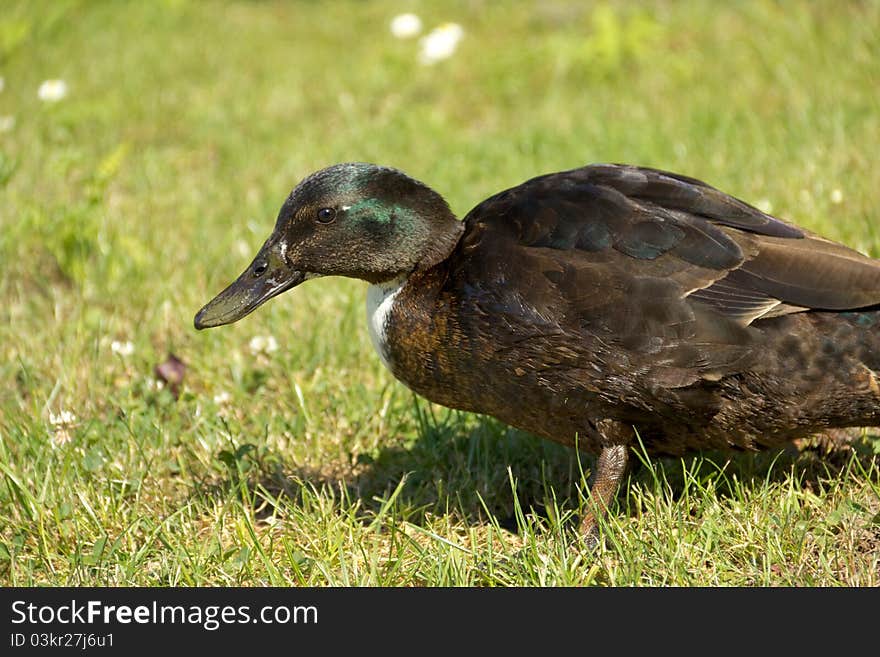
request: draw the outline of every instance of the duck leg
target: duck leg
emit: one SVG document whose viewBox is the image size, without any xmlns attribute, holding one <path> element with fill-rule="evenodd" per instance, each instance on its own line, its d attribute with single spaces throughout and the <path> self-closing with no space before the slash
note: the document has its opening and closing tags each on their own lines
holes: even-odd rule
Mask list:
<svg viewBox="0 0 880 657">
<path fill-rule="evenodd" d="M 625 472 L 628 461 L 629 440 L 626 439 L 632 435 L 632 428 L 615 421 L 603 421 L 596 424 L 605 444 L 598 458 L 590 492 L 591 509 L 587 510 L 580 524 L 580 532 L 592 545 L 598 542 L 598 518 L 604 516 Z"/>
</svg>

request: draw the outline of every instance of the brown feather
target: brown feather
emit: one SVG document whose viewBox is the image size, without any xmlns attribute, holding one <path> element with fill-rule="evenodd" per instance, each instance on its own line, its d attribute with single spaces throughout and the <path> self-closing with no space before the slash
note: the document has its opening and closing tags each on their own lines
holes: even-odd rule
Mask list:
<svg viewBox="0 0 880 657">
<path fill-rule="evenodd" d="M 464 236 L 445 263 L 410 282 L 401 293 L 392 321 L 395 374 L 425 396 L 446 405 L 491 414 L 511 424 L 564 443 L 580 432 L 584 446 L 599 452 L 603 439 L 586 429 L 588 417 L 635 424 L 651 451 L 677 453 L 694 448 L 763 446 L 822 427 L 880 423 L 880 400 L 862 383 L 855 394 L 852 380 L 866 380 L 862 370 L 880 367 L 880 311 L 831 314 L 822 311 L 860 310 L 880 303 L 880 263 L 764 213 L 699 181 L 649 169 L 599 165 L 536 178 L 487 199 L 466 215 Z"/>
</svg>

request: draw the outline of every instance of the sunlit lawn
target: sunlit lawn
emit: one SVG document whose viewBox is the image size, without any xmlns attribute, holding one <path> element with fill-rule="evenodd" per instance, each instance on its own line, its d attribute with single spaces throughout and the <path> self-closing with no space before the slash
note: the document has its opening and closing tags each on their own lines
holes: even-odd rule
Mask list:
<svg viewBox="0 0 880 657">
<path fill-rule="evenodd" d="M 880 257 L 878 158 L 880 151 L 880 7 L 877 3 L 555 2 L 39 2 L 6 0 L 0 13 L 0 550 L 0 584 L 176 585 L 515 585 L 555 584 L 793 585 L 880 585 L 880 441 L 869 431 L 843 447 L 812 443 L 778 453 L 649 461 L 636 469 L 607 521 L 602 548 L 590 553 L 573 536 L 592 460 L 491 421 L 430 405 L 393 380 L 372 351 L 364 322 L 364 283 L 346 280 L 314 280 L 233 326 L 196 334 L 192 314 L 250 261 L 292 185 L 312 170 L 338 161 L 363 160 L 398 166 L 441 192 L 460 216 L 485 196 L 535 175 L 598 161 L 639 163 L 693 175 L 831 238 Z M 426 31 L 453 20 L 465 33 L 450 59 L 420 64 L 418 39 L 396 39 L 388 29 L 392 17 L 405 10 L 420 14 Z M 187 366 L 179 389 L 158 383 L 155 368 L 174 354 Z M 67 94 L 54 102 L 37 97 L 43 80 L 64 80 Z"/>
</svg>

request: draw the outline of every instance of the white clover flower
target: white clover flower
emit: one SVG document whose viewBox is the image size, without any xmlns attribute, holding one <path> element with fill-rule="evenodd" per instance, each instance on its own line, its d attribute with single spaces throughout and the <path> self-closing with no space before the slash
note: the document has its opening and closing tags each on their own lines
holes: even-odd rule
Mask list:
<svg viewBox="0 0 880 657">
<path fill-rule="evenodd" d="M 59 79 L 51 79 L 43 82 L 38 89 L 38 95 L 39 99 L 45 102 L 56 102 L 61 100 L 67 96 L 68 92 L 68 87 L 66 81 Z"/>
<path fill-rule="evenodd" d="M 57 415 L 50 411 L 49 416 L 49 423 L 53 426 L 52 441 L 53 447 L 61 447 L 72 441 L 72 435 L 69 430 L 71 426 L 75 423 L 77 418 L 72 412 L 61 409 Z"/>
<path fill-rule="evenodd" d="M 165 383 L 161 380 L 153 378 L 147 378 L 146 381 L 146 387 L 150 392 L 160 391 L 165 388 Z"/>
<path fill-rule="evenodd" d="M 220 393 L 216 394 L 213 398 L 214 403 L 218 405 L 225 405 L 229 403 L 232 399 L 230 393 L 226 391 L 221 391 Z"/>
<path fill-rule="evenodd" d="M 420 33 L 422 29 L 422 21 L 418 16 L 412 13 L 404 13 L 398 15 L 393 18 L 390 24 L 390 30 L 393 36 L 400 39 L 406 39 L 414 37 Z"/>
<path fill-rule="evenodd" d="M 122 342 L 113 340 L 111 343 L 111 351 L 116 354 L 122 357 L 126 357 L 132 355 L 134 351 L 134 346 L 132 342 L 128 341 Z"/>
<path fill-rule="evenodd" d="M 57 427 L 52 436 L 52 441 L 53 447 L 62 447 L 72 440 L 72 436 L 69 430 L 63 427 Z"/>
<path fill-rule="evenodd" d="M 0 133 L 10 132 L 14 128 L 15 124 L 15 117 L 10 115 L 0 116 Z"/>
<path fill-rule="evenodd" d="M 420 40 L 421 50 L 419 56 L 419 60 L 422 64 L 429 65 L 448 58 L 454 53 L 464 34 L 463 28 L 455 23 L 446 23 L 433 30 Z"/>
<path fill-rule="evenodd" d="M 832 204 L 840 204 L 843 200 L 843 193 L 841 189 L 836 188 L 831 191 L 830 196 L 830 200 Z"/>
<path fill-rule="evenodd" d="M 63 427 L 72 425 L 76 421 L 76 417 L 72 412 L 65 410 L 60 410 L 58 416 L 51 412 L 49 414 L 49 420 L 51 425 L 58 427 Z"/>
<path fill-rule="evenodd" d="M 263 354 L 268 354 L 277 351 L 279 345 L 273 336 L 254 336 L 249 343 L 249 349 L 254 355 Z"/>
</svg>

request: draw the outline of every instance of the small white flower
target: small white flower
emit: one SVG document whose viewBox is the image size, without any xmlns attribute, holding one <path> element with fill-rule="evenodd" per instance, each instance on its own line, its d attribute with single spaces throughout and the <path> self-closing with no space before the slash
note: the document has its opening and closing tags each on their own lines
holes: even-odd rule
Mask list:
<svg viewBox="0 0 880 657">
<path fill-rule="evenodd" d="M 62 447 L 72 440 L 72 436 L 66 427 L 57 427 L 52 436 L 52 442 L 54 447 Z"/>
<path fill-rule="evenodd" d="M 390 30 L 394 37 L 401 39 L 406 39 L 414 37 L 420 33 L 422 28 L 422 21 L 418 16 L 412 13 L 404 13 L 398 15 L 393 18 L 390 24 Z"/>
<path fill-rule="evenodd" d="M 10 132 L 14 128 L 15 124 L 15 117 L 10 115 L 0 116 L 0 133 Z"/>
<path fill-rule="evenodd" d="M 165 383 L 161 380 L 150 378 L 146 379 L 146 387 L 150 392 L 160 391 L 165 388 Z"/>
<path fill-rule="evenodd" d="M 221 391 L 220 393 L 216 394 L 213 398 L 214 403 L 218 405 L 224 405 L 228 404 L 231 400 L 231 395 L 226 391 Z"/>
<path fill-rule="evenodd" d="M 43 81 L 38 90 L 38 95 L 39 99 L 45 102 L 56 102 L 66 97 L 68 93 L 68 88 L 67 84 L 64 80 L 56 79 Z"/>
<path fill-rule="evenodd" d="M 273 336 L 255 336 L 250 340 L 249 345 L 250 350 L 254 355 L 263 354 L 268 354 L 277 351 L 279 345 Z"/>
<path fill-rule="evenodd" d="M 70 426 L 76 421 L 76 417 L 72 412 L 65 410 L 60 410 L 58 416 L 51 412 L 49 414 L 49 420 L 51 425 L 58 427 Z"/>
<path fill-rule="evenodd" d="M 111 343 L 111 351 L 116 354 L 122 357 L 126 357 L 131 355 L 134 351 L 134 346 L 132 342 L 128 341 L 122 342 L 113 340 Z"/>
<path fill-rule="evenodd" d="M 773 209 L 773 205 L 771 201 L 766 198 L 762 198 L 755 203 L 755 207 L 761 211 L 767 214 L 772 213 Z"/>
<path fill-rule="evenodd" d="M 49 421 L 53 428 L 51 439 L 53 447 L 61 447 L 72 441 L 72 435 L 69 430 L 71 426 L 75 423 L 77 418 L 72 412 L 61 409 L 57 415 L 49 411 Z"/>
<path fill-rule="evenodd" d="M 448 58 L 454 53 L 464 33 L 463 27 L 455 23 L 446 23 L 433 30 L 420 40 L 421 50 L 419 56 L 419 60 L 422 64 L 429 65 Z"/>
<path fill-rule="evenodd" d="M 840 204 L 843 200 L 843 193 L 841 189 L 836 188 L 831 191 L 830 196 L 830 200 L 832 204 Z"/>
</svg>

